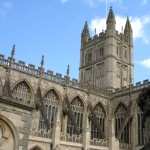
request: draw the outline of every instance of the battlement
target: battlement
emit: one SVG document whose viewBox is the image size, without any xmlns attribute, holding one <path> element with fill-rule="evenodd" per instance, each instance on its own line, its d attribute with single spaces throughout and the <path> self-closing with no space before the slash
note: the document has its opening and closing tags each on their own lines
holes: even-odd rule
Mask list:
<svg viewBox="0 0 150 150">
<path fill-rule="evenodd" d="M 88 39 L 88 41 L 86 47 L 93 45 L 98 42 L 101 42 L 106 40 L 106 30 L 101 30 L 103 31 L 98 34 L 96 34 Z M 124 37 L 124 33 L 122 33 L 116 30 L 115 34 L 116 38 L 117 39 L 121 41 L 126 42 Z"/>
<path fill-rule="evenodd" d="M 147 79 L 142 81 L 137 82 L 134 84 L 132 84 L 130 90 L 129 87 L 123 87 L 119 89 L 114 89 L 116 90 L 112 93 L 115 95 L 122 94 L 130 91 L 129 90 L 133 91 L 132 92 L 136 91 L 141 90 L 150 86 L 150 81 Z"/>
<path fill-rule="evenodd" d="M 16 61 L 15 59 L 12 60 L 11 69 L 19 71 L 36 77 L 39 77 L 40 73 L 40 67 L 36 67 L 35 65 L 31 64 L 26 64 L 24 61 L 20 60 Z M 45 71 L 47 72 L 44 71 L 43 79 L 44 77 L 44 79 L 52 81 L 57 83 L 62 84 L 64 85 L 66 81 L 66 78 L 68 78 L 65 74 L 64 77 L 62 74 L 58 73 L 54 73 L 53 71 L 49 70 Z M 8 67 L 10 63 L 10 59 L 11 59 L 10 57 L 6 58 L 4 55 L 0 54 L 0 66 L 7 67 Z M 71 79 L 69 78 L 69 86 L 78 87 L 79 87 L 79 83 L 77 79 Z"/>
</svg>

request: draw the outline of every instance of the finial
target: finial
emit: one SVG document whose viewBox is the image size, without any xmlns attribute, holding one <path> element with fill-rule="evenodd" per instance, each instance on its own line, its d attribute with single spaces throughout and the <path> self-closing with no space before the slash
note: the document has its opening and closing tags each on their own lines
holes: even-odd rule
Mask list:
<svg viewBox="0 0 150 150">
<path fill-rule="evenodd" d="M 82 31 L 82 35 L 88 35 L 86 36 L 90 37 L 89 29 L 88 24 L 88 23 L 89 22 L 85 21 L 84 27 Z"/>
<path fill-rule="evenodd" d="M 41 64 L 41 68 L 43 68 L 44 64 L 44 55 L 42 55 Z"/>
<path fill-rule="evenodd" d="M 125 27 L 125 28 L 124 32 L 128 32 L 126 31 L 132 32 L 132 28 L 128 15 L 127 17 Z"/>
<path fill-rule="evenodd" d="M 11 51 L 11 59 L 13 59 L 15 54 L 16 47 L 15 44 L 14 44 Z"/>
<path fill-rule="evenodd" d="M 68 64 L 67 68 L 67 72 L 66 72 L 68 77 L 69 77 L 70 71 L 70 65 Z"/>
<path fill-rule="evenodd" d="M 95 29 L 95 36 L 96 34 L 96 27 Z"/>
<path fill-rule="evenodd" d="M 123 25 L 121 29 L 121 30 L 123 34 L 124 28 L 123 30 Z"/>
</svg>

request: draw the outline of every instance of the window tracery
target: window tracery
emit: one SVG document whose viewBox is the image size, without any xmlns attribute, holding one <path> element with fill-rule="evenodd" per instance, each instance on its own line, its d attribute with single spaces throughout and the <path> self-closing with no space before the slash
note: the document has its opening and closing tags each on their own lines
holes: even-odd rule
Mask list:
<svg viewBox="0 0 150 150">
<path fill-rule="evenodd" d="M 144 141 L 143 139 L 143 135 L 142 122 L 143 114 L 141 110 L 140 109 L 139 107 L 138 109 L 137 117 L 138 121 L 138 143 L 139 145 L 143 145 Z"/>
<path fill-rule="evenodd" d="M 119 105 L 115 113 L 115 132 L 117 137 L 118 133 L 120 130 L 123 124 L 123 122 L 125 118 L 127 111 L 124 105 L 123 104 L 119 104 Z M 130 123 L 128 123 L 123 132 L 121 136 L 120 142 L 122 143 L 126 143 L 130 144 Z"/>
<path fill-rule="evenodd" d="M 74 120 L 76 124 L 76 125 L 72 123 L 74 122 L 70 121 L 72 120 L 68 118 L 67 125 L 67 133 L 71 135 L 71 136 L 74 135 L 81 135 L 83 131 L 82 126 L 83 128 L 83 113 L 84 109 L 83 104 L 79 97 L 78 97 L 74 99 L 71 104 L 71 110 L 73 114 Z"/>
<path fill-rule="evenodd" d="M 0 95 L 2 95 L 2 90 L 3 86 L 2 88 L 2 82 L 0 78 Z"/>
<path fill-rule="evenodd" d="M 43 102 L 44 102 L 45 107 L 46 111 L 45 109 L 47 119 L 48 119 L 50 127 L 48 128 L 52 129 L 54 125 L 57 112 L 58 106 L 58 97 L 55 91 L 54 90 L 50 90 L 46 95 L 44 98 Z M 43 118 L 42 114 L 40 115 L 39 128 L 41 131 L 45 131 L 44 130 L 46 131 L 47 129 L 44 118 Z"/>
<path fill-rule="evenodd" d="M 23 82 L 18 83 L 14 88 L 12 92 L 12 94 L 13 98 L 17 99 L 21 101 L 23 101 L 29 104 L 31 101 L 32 96 L 30 87 L 28 85 L 25 81 L 21 81 Z"/>
<path fill-rule="evenodd" d="M 91 139 L 102 139 L 104 138 L 105 128 L 105 113 L 104 109 L 101 104 L 100 104 L 96 105 L 96 106 L 94 110 L 94 114 L 96 118 L 97 121 L 95 121 L 93 118 L 91 121 Z M 96 123 L 94 122 L 98 122 L 100 126 L 100 128 L 99 130 L 95 124 Z"/>
</svg>

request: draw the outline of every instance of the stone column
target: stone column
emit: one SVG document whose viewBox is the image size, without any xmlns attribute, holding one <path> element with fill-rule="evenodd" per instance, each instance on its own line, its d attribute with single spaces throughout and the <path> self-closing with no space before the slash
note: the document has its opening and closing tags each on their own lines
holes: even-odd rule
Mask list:
<svg viewBox="0 0 150 150">
<path fill-rule="evenodd" d="M 31 129 L 32 134 L 36 134 L 37 131 L 38 133 L 39 129 L 39 125 L 40 115 L 40 111 L 34 110 L 32 114 L 32 118 L 33 118 L 32 122 Z"/>
<path fill-rule="evenodd" d="M 135 110 L 134 108 L 135 111 L 133 113 L 133 118 L 131 124 L 131 142 L 132 150 L 136 150 L 136 146 L 138 145 L 138 124 L 137 111 L 137 106 Z"/>
<path fill-rule="evenodd" d="M 53 141 L 53 149 L 59 149 L 60 140 L 61 128 L 61 123 L 60 118 L 61 114 L 62 110 L 61 112 L 62 109 L 59 105 L 58 110 L 56 116 L 55 124 L 53 130 L 52 143 Z"/>
<path fill-rule="evenodd" d="M 116 139 L 115 134 L 115 118 L 114 117 L 110 119 L 109 122 L 110 127 L 109 128 L 109 150 L 119 150 L 119 141 L 120 140 Z"/>
<path fill-rule="evenodd" d="M 120 140 L 116 139 L 115 134 L 115 119 L 113 110 L 112 106 L 113 107 L 110 101 L 108 104 L 109 107 L 108 112 L 109 110 L 108 122 L 109 136 L 109 150 L 119 150 L 119 141 Z"/>
<path fill-rule="evenodd" d="M 84 113 L 84 118 L 83 122 L 86 122 L 84 123 L 83 124 L 83 144 L 84 150 L 88 150 L 89 149 L 90 141 L 91 132 L 89 131 L 91 131 L 90 127 L 89 118 L 88 120 L 89 113 L 87 111 L 87 107 Z"/>
</svg>

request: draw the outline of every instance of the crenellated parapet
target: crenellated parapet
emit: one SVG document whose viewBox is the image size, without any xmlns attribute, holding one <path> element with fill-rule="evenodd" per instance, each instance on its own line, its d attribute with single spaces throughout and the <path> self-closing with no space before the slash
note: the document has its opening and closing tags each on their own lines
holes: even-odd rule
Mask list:
<svg viewBox="0 0 150 150">
<path fill-rule="evenodd" d="M 27 64 L 23 61 L 22 60 L 16 61 L 14 58 L 11 65 L 11 69 L 14 70 L 22 72 L 27 74 L 30 75 L 37 77 L 39 77 L 40 73 L 40 67 L 36 68 L 36 66 L 32 64 Z M 64 85 L 66 80 L 66 76 L 59 73 L 55 73 L 54 75 L 54 72 L 50 70 L 48 70 L 44 72 L 43 78 L 59 84 Z M 10 57 L 6 58 L 5 56 L 1 54 L 0 57 L 0 66 L 5 67 L 3 68 L 7 68 L 9 65 L 10 61 Z M 79 84 L 77 79 L 70 79 L 69 77 L 69 84 L 70 86 L 79 87 Z"/>
<path fill-rule="evenodd" d="M 142 81 L 136 82 L 136 83 L 131 85 L 131 87 L 126 87 L 128 86 L 124 87 L 123 87 L 120 89 L 121 88 L 115 89 L 115 92 L 114 90 L 112 95 L 114 96 L 121 95 L 126 95 L 130 92 L 133 94 L 136 92 L 142 91 L 144 88 L 150 87 L 150 81 L 147 79 Z"/>
</svg>

